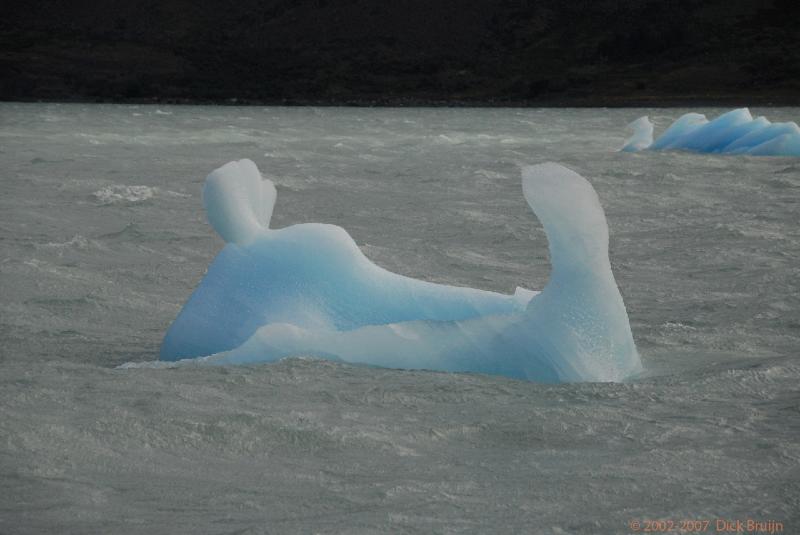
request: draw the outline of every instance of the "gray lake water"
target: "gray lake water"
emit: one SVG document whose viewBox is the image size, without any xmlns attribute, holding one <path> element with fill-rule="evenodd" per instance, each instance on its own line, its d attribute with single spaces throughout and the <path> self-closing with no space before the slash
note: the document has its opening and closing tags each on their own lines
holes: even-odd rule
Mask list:
<svg viewBox="0 0 800 535">
<path fill-rule="evenodd" d="M 627 122 L 648 113 L 660 132 L 687 109 L 369 109 L 2 104 L 0 111 L 0 533 L 279 533 L 635 533 L 630 522 L 700 520 L 736 520 L 781 521 L 787 533 L 800 532 L 800 163 L 798 159 L 663 153 L 620 154 Z M 370 258 L 381 266 L 419 279 L 511 293 L 517 285 L 539 290 L 547 281 L 549 266 L 544 233 L 522 197 L 519 166 L 556 160 L 591 180 L 606 210 L 611 232 L 611 259 L 646 372 L 628 383 L 544 385 L 489 376 L 366 368 L 300 358 L 254 367 L 116 370 L 122 362 L 156 360 L 161 337 L 223 244 L 206 222 L 199 194 L 206 174 L 226 161 L 250 157 L 279 189 L 272 227 L 312 221 L 343 225 Z M 752 109 L 774 121 L 800 119 L 800 108 Z M 701 109 L 711 117 L 726 110 Z"/>
</svg>

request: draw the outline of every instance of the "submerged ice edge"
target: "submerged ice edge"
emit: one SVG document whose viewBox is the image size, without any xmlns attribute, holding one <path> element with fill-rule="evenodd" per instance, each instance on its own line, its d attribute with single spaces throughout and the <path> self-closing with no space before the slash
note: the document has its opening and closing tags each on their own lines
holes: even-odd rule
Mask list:
<svg viewBox="0 0 800 535">
<path fill-rule="evenodd" d="M 800 157 L 800 127 L 794 122 L 772 123 L 763 116 L 753 118 L 747 107 L 728 111 L 710 122 L 703 114 L 688 113 L 680 117 L 660 136 L 653 142 L 653 126 L 648 117 L 644 116 L 629 124 L 628 128 L 633 130 L 633 135 L 626 142 L 621 151 L 626 152 L 637 152 L 643 150 L 684 150 L 701 153 L 744 154 L 758 156 L 787 156 Z"/>
<path fill-rule="evenodd" d="M 202 196 L 210 224 L 227 243 L 164 337 L 159 363 L 129 363 L 122 367 L 246 364 L 276 361 L 286 357 L 303 356 L 393 368 L 485 373 L 546 382 L 583 381 L 619 381 L 642 370 L 631 332 L 626 310 L 613 276 L 608 256 L 608 227 L 597 194 L 583 176 L 552 162 L 523 169 L 523 196 L 542 222 L 548 238 L 552 268 L 551 278 L 541 294 L 520 288 L 512 295 L 430 283 L 391 273 L 368 260 L 345 230 L 333 225 L 310 223 L 270 230 L 269 222 L 276 197 L 275 185 L 263 179 L 253 161 L 243 160 L 223 166 L 210 174 Z"/>
</svg>

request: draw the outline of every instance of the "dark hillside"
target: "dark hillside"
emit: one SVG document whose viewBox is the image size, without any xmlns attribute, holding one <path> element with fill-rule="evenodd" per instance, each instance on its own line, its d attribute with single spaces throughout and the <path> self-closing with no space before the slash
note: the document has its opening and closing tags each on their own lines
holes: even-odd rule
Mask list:
<svg viewBox="0 0 800 535">
<path fill-rule="evenodd" d="M 392 2 L 357 0 L 240 0 L 235 2 L 172 0 L 32 1 L 11 0 L 0 18 L 0 99 L 188 101 L 386 104 L 561 104 L 590 105 L 698 103 L 767 103 L 800 104 L 800 3 L 796 0 L 536 0 L 396 0 Z"/>
</svg>

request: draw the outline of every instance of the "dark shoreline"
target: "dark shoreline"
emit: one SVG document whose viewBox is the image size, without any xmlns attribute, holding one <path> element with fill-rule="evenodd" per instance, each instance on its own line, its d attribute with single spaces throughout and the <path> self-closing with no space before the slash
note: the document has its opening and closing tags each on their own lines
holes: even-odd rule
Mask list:
<svg viewBox="0 0 800 535">
<path fill-rule="evenodd" d="M 4 103 L 108 104 L 133 105 L 225 106 L 345 107 L 376 108 L 642 108 L 759 107 L 800 107 L 800 95 L 756 96 L 738 95 L 734 96 L 692 97 L 659 96 L 637 97 L 615 97 L 588 99 L 574 98 L 535 100 L 500 99 L 482 100 L 447 100 L 416 98 L 372 98 L 335 100 L 329 99 L 244 99 L 234 98 L 221 100 L 196 98 L 157 97 L 147 98 L 100 98 L 66 97 L 44 99 L 38 98 L 20 98 L 0 99 Z"/>
</svg>

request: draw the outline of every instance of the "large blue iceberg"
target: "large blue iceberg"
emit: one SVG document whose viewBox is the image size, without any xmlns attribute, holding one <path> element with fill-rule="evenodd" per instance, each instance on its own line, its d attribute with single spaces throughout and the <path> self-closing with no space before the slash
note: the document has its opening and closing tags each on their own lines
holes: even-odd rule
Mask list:
<svg viewBox="0 0 800 535">
<path fill-rule="evenodd" d="M 753 118 L 747 107 L 730 111 L 710 121 L 704 115 L 696 113 L 687 113 L 674 122 L 657 140 L 653 141 L 653 126 L 646 115 L 628 125 L 634 132 L 621 151 L 634 152 L 645 149 L 656 150 L 684 150 L 705 153 L 745 154 L 763 156 L 791 156 L 800 157 L 800 127 L 794 122 L 772 123 L 763 116 Z"/>
<path fill-rule="evenodd" d="M 519 288 L 511 295 L 431 283 L 394 274 L 371 263 L 344 229 L 334 225 L 314 223 L 299 224 L 280 229 L 268 228 L 277 193 L 271 181 L 263 179 L 253 161 L 243 160 L 222 166 L 209 175 L 202 195 L 210 224 L 227 243 L 166 334 L 161 349 L 161 360 L 193 359 L 195 364 L 242 364 L 273 361 L 290 356 L 308 356 L 394 368 L 477 372 L 545 382 L 582 381 L 618 381 L 642 369 L 630 328 L 626 310 L 612 273 L 608 255 L 608 227 L 596 193 L 588 181 L 572 171 L 552 162 L 523 169 L 523 193 L 543 224 L 549 240 L 552 271 L 549 283 L 541 293 Z"/>
</svg>

